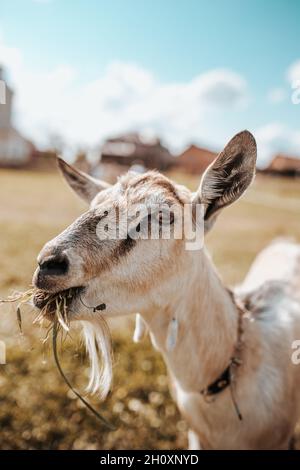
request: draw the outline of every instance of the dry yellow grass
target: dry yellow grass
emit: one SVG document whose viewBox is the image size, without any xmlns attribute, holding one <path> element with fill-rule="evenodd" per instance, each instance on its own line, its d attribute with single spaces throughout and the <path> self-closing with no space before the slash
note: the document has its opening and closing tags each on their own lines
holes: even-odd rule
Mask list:
<svg viewBox="0 0 300 470">
<path fill-rule="evenodd" d="M 115 368 L 114 388 L 106 402 L 102 405 L 93 400 L 95 406 L 102 410 L 108 419 L 118 423 L 119 427 L 115 433 L 100 427 L 97 421 L 83 409 L 77 399 L 68 391 L 58 375 L 48 350 L 44 351 L 41 340 L 43 336 L 31 322 L 32 317 L 29 311 L 24 320 L 25 337 L 20 337 L 12 307 L 0 307 L 0 338 L 8 344 L 7 365 L 0 367 L 0 424 L 1 430 L 0 449 L 81 449 L 184 448 L 186 444 L 186 426 L 169 395 L 165 367 L 160 357 L 147 341 L 141 346 L 133 344 L 129 338 L 129 332 L 114 332 Z M 0 244 L 1 248 L 0 275 L 0 297 L 6 296 L 16 289 L 24 290 L 28 288 L 36 262 L 36 257 L 43 244 L 72 222 L 84 209 L 84 205 L 72 194 L 58 175 L 5 170 L 0 171 Z M 238 282 L 242 279 L 256 253 L 276 236 L 291 236 L 300 242 L 300 181 L 273 179 L 260 176 L 244 198 L 221 215 L 214 230 L 208 237 L 207 242 L 214 259 L 225 281 L 230 284 Z M 86 380 L 86 366 L 83 348 L 76 338 L 74 342 L 67 341 L 64 356 L 65 370 L 82 391 Z M 195 188 L 200 178 L 179 174 L 172 174 L 175 179 Z"/>
</svg>

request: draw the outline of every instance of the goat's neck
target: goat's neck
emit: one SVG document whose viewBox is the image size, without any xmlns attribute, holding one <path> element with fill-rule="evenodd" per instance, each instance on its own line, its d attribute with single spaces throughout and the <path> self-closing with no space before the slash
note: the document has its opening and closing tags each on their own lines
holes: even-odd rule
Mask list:
<svg viewBox="0 0 300 470">
<path fill-rule="evenodd" d="M 238 317 L 237 310 L 228 291 L 222 284 L 206 252 L 202 249 L 201 253 L 193 254 L 188 260 L 179 277 L 175 276 L 166 286 L 162 287 L 160 295 L 156 292 L 156 312 L 146 313 L 144 317 L 150 329 L 153 342 L 162 353 L 173 377 L 185 389 L 191 391 L 199 391 L 215 380 L 226 368 L 233 353 L 237 339 Z M 169 326 L 172 318 L 176 318 L 178 322 L 178 335 L 176 344 L 172 352 L 167 349 L 166 342 Z"/>
</svg>

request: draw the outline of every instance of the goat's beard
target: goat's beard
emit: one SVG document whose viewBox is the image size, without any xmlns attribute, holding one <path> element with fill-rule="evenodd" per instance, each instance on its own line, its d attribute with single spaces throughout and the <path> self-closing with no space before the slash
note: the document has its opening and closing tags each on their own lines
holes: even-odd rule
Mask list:
<svg viewBox="0 0 300 470">
<path fill-rule="evenodd" d="M 112 380 L 112 355 L 111 338 L 109 328 L 103 317 L 100 315 L 92 319 L 81 321 L 86 348 L 90 361 L 90 365 L 89 382 L 87 387 L 87 391 L 92 394 L 98 393 L 99 397 L 103 400 L 107 395 L 110 389 Z"/>
<path fill-rule="evenodd" d="M 112 380 L 112 353 L 110 332 L 107 324 L 102 315 L 96 312 L 94 317 L 87 320 L 81 320 L 86 348 L 89 356 L 90 364 L 89 382 L 87 387 L 87 391 L 92 394 L 98 393 L 100 399 L 104 399 L 109 392 Z M 39 308 L 41 318 L 46 318 L 52 322 L 58 317 L 66 326 L 65 322 L 69 323 L 71 319 L 70 316 L 70 308 L 78 297 L 83 289 L 82 287 L 69 289 L 55 294 L 48 293 L 37 288 L 33 294 L 33 302 L 35 306 Z"/>
</svg>

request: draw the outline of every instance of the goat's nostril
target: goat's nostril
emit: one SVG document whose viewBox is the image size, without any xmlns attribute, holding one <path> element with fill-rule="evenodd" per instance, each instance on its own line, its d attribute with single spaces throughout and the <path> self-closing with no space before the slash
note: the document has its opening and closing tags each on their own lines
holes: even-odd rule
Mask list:
<svg viewBox="0 0 300 470">
<path fill-rule="evenodd" d="M 67 273 L 69 265 L 67 258 L 63 256 L 53 256 L 49 258 L 48 258 L 40 263 L 39 265 L 40 271 L 43 275 L 63 275 Z"/>
</svg>

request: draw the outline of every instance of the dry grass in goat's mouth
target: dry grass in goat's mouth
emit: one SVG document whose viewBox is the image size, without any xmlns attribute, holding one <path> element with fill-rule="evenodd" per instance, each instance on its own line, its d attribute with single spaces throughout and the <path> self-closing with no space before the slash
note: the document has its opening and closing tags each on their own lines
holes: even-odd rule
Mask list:
<svg viewBox="0 0 300 470">
<path fill-rule="evenodd" d="M 19 325 L 21 328 L 21 322 L 20 309 L 21 305 L 31 303 L 40 310 L 35 320 L 36 323 L 45 319 L 53 322 L 57 321 L 62 328 L 66 331 L 69 331 L 69 310 L 72 300 L 78 296 L 82 290 L 81 286 L 76 288 L 72 288 L 56 293 L 49 293 L 41 289 L 33 288 L 23 293 L 18 293 L 9 297 L 5 300 L 0 301 L 0 303 L 18 303 L 17 312 Z"/>
<path fill-rule="evenodd" d="M 32 303 L 40 310 L 34 322 L 41 322 L 45 319 L 50 320 L 52 324 L 50 332 L 52 328 L 52 344 L 54 360 L 60 374 L 68 386 L 81 402 L 107 427 L 111 430 L 116 429 L 76 391 L 65 374 L 62 368 L 58 357 L 57 344 L 57 338 L 61 328 L 68 332 L 69 330 L 69 308 L 71 303 L 80 293 L 84 289 L 81 287 L 72 288 L 56 293 L 51 293 L 35 288 L 33 288 L 23 293 L 19 293 L 9 297 L 5 300 L 0 300 L 0 303 L 17 303 L 17 319 L 20 330 L 22 333 L 22 320 L 20 307 L 24 304 Z M 48 332 L 45 340 L 48 338 Z"/>
<path fill-rule="evenodd" d="M 71 302 L 79 295 L 82 290 L 81 286 L 80 287 L 72 288 L 56 293 L 48 293 L 39 289 L 34 289 L 32 293 L 32 299 L 35 306 L 41 310 L 36 320 L 37 321 L 41 320 L 45 318 L 51 321 L 57 320 L 60 325 L 64 330 L 69 331 L 69 311 Z"/>
</svg>

